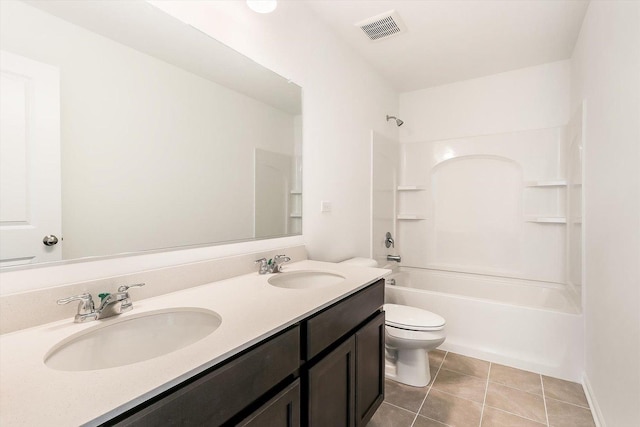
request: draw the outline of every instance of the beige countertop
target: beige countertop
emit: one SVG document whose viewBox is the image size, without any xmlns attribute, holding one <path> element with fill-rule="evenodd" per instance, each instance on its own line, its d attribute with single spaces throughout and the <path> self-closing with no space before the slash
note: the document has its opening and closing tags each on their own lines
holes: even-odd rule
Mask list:
<svg viewBox="0 0 640 427">
<path fill-rule="evenodd" d="M 336 285 L 314 289 L 284 289 L 269 285 L 266 280 L 273 275 L 248 274 L 148 299 L 136 301 L 132 292 L 134 309 L 115 317 L 82 324 L 73 323 L 72 318 L 10 333 L 0 336 L 0 426 L 52 426 L 93 425 L 99 424 L 145 401 L 155 395 L 255 344 L 384 276 L 389 270 L 306 260 L 287 265 L 284 271 L 317 270 L 337 273 L 345 277 L 344 281 Z M 200 308 L 215 311 L 223 318 L 220 327 L 207 337 L 186 347 L 152 359 L 124 366 L 98 370 L 74 372 L 53 370 L 44 364 L 44 356 L 56 344 L 72 335 L 108 322 L 116 322 L 151 311 L 186 307 Z"/>
</svg>

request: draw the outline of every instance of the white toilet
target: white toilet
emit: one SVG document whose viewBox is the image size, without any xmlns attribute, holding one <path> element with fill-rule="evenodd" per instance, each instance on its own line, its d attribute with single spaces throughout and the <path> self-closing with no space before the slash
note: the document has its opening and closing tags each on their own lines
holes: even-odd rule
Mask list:
<svg viewBox="0 0 640 427">
<path fill-rule="evenodd" d="M 441 316 L 422 309 L 403 305 L 391 304 L 384 304 L 385 313 L 386 349 L 386 360 L 385 373 L 386 377 L 405 384 L 418 387 L 426 386 L 431 380 L 430 368 L 428 361 L 428 352 L 435 349 L 444 342 L 446 337 L 444 329 L 445 321 Z"/>
<path fill-rule="evenodd" d="M 428 351 L 433 350 L 445 341 L 445 319 L 438 315 L 418 308 L 395 304 L 384 304 L 385 318 L 385 344 L 386 350 L 385 377 L 411 386 L 422 387 L 427 385 L 431 379 L 430 369 L 428 361 Z M 362 258 L 353 258 L 342 262 L 345 263 L 369 267 L 377 267 L 377 263 L 374 259 Z"/>
</svg>

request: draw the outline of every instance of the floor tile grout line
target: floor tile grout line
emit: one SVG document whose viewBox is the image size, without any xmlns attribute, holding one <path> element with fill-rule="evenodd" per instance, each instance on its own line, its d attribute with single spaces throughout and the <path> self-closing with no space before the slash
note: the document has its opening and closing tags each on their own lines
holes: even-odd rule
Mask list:
<svg viewBox="0 0 640 427">
<path fill-rule="evenodd" d="M 547 427 L 549 426 L 549 420 L 547 406 L 545 393 L 544 382 L 541 374 L 540 376 L 540 380 L 542 388 L 542 396 L 544 405 L 546 422 Z"/>
<path fill-rule="evenodd" d="M 556 398 L 550 397 L 546 397 L 545 400 L 547 399 L 555 401 L 561 403 L 577 407 L 578 408 L 586 409 L 590 411 L 591 411 L 591 408 L 589 406 L 585 406 L 578 404 L 574 404 L 576 403 L 569 402 Z"/>
<path fill-rule="evenodd" d="M 411 427 L 413 427 L 419 415 L 421 409 L 424 404 L 424 403 L 432 388 L 432 386 L 430 385 L 424 398 L 423 399 L 417 411 L 411 424 Z M 436 375 L 437 377 L 437 373 L 436 371 Z M 435 381 L 435 377 L 434 375 L 434 379 Z"/>
<path fill-rule="evenodd" d="M 485 405 L 488 407 L 494 410 L 495 410 L 524 419 L 543 425 L 548 427 L 548 425 L 543 422 L 518 414 L 508 411 L 504 409 L 499 408 L 489 405 Z"/>
<path fill-rule="evenodd" d="M 389 402 L 383 401 L 385 402 L 382 402 L 386 404 L 402 410 L 408 412 L 412 414 L 414 414 L 416 413 L 408 409 L 397 405 Z"/>
<path fill-rule="evenodd" d="M 499 386 L 511 389 L 517 391 L 529 394 L 535 396 L 540 397 L 544 397 L 543 394 L 540 394 L 522 389 L 509 384 L 502 383 L 494 381 L 488 381 Z M 541 374 L 536 374 L 539 375 Z"/>
<path fill-rule="evenodd" d="M 436 372 L 433 376 L 429 385 L 429 387 L 417 411 L 413 421 L 411 425 L 411 427 L 413 427 L 425 402 L 431 390 L 434 383 L 447 355 L 450 352 L 445 352 L 445 354 L 442 359 L 442 360 L 438 366 Z M 429 363 L 428 354 L 427 352 L 427 363 Z"/>
<path fill-rule="evenodd" d="M 482 427 L 483 416 L 486 403 L 486 399 L 488 391 L 489 381 L 490 376 L 491 372 L 492 363 L 490 361 L 489 366 L 489 368 L 486 381 L 484 397 L 483 399 L 481 413 L 479 427 Z"/>
<path fill-rule="evenodd" d="M 443 369 L 448 371 L 456 373 L 461 375 L 470 376 L 470 377 L 482 379 L 484 377 L 475 374 L 471 374 L 468 372 L 461 372 L 460 370 L 452 369 L 448 367 L 447 368 L 443 367 Z"/>
<path fill-rule="evenodd" d="M 436 419 L 424 416 L 421 416 L 421 417 L 432 421 L 437 422 L 437 423 L 447 427 L 453 427 L 449 424 L 447 424 L 441 421 L 436 420 Z"/>
<path fill-rule="evenodd" d="M 481 402 L 464 397 L 462 397 L 453 393 L 445 391 L 438 389 L 434 389 L 439 393 L 446 394 L 446 395 L 470 402 L 476 403 L 477 404 L 481 404 Z"/>
</svg>

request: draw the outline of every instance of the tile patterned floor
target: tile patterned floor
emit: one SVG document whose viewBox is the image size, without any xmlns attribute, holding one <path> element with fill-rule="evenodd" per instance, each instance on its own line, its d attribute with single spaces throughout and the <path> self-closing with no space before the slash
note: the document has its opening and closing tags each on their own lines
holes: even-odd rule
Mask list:
<svg viewBox="0 0 640 427">
<path fill-rule="evenodd" d="M 428 386 L 420 388 L 408 386 L 386 379 L 385 400 L 367 427 L 553 427 L 596 427 L 581 385 L 566 381 L 444 351 L 437 350 L 429 353 L 429 363 L 431 367 L 432 381 Z"/>
</svg>

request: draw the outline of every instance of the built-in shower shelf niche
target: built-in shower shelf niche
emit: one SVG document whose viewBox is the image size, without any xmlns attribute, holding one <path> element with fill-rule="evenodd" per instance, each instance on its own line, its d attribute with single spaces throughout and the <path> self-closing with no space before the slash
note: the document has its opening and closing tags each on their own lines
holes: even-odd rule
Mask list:
<svg viewBox="0 0 640 427">
<path fill-rule="evenodd" d="M 293 189 L 289 191 L 289 205 L 288 228 L 289 232 L 301 234 L 302 232 L 302 191 L 298 189 Z"/>
<path fill-rule="evenodd" d="M 566 211 L 566 191 L 568 184 L 567 179 L 551 179 L 549 180 L 525 181 L 524 184 L 526 192 L 525 217 L 526 222 L 542 224 L 567 224 Z"/>
<path fill-rule="evenodd" d="M 302 219 L 302 191 L 294 189 L 289 192 L 290 200 L 290 205 L 289 203 L 290 209 L 289 218 L 294 220 L 299 223 L 300 222 L 296 220 Z M 299 224 L 293 225 L 298 228 Z"/>
<path fill-rule="evenodd" d="M 525 184 L 526 187 L 566 187 L 567 185 L 567 181 L 565 180 L 550 180 L 546 181 L 526 181 Z"/>
<path fill-rule="evenodd" d="M 527 222 L 545 224 L 566 224 L 567 220 L 566 217 L 548 217 L 536 216 L 534 217 L 529 217 L 524 220 Z"/>
<path fill-rule="evenodd" d="M 428 219 L 424 213 L 406 213 L 406 211 L 424 212 L 425 207 L 424 204 L 424 192 L 427 188 L 426 185 L 415 184 L 417 185 L 400 185 L 396 187 L 399 194 L 399 210 L 405 210 L 404 213 L 398 213 L 396 217 L 397 221 L 420 221 Z"/>
<path fill-rule="evenodd" d="M 397 188 L 398 191 L 421 191 L 426 190 L 426 186 L 422 185 L 399 185 Z"/>
<path fill-rule="evenodd" d="M 425 216 L 416 214 L 398 214 L 396 218 L 398 219 L 396 220 L 415 221 L 424 220 L 428 219 Z"/>
</svg>

